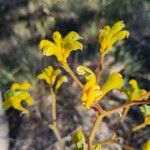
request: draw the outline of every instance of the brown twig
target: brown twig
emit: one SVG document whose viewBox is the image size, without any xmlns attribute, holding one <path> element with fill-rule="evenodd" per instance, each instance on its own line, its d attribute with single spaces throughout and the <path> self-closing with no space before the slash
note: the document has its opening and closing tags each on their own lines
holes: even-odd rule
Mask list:
<svg viewBox="0 0 150 150">
<path fill-rule="evenodd" d="M 92 150 L 92 143 L 96 133 L 97 128 L 99 127 L 99 123 L 103 118 L 104 117 L 110 115 L 115 112 L 118 112 L 118 110 L 130 107 L 136 105 L 146 104 L 150 104 L 150 101 L 148 100 L 144 101 L 130 101 L 122 105 L 115 108 L 109 110 L 103 111 L 100 109 L 100 112 L 98 108 L 97 110 L 99 111 L 99 115 L 96 116 L 96 119 L 90 132 L 88 139 L 88 150 Z M 149 92 L 144 96 L 149 96 L 150 92 Z M 141 100 L 141 96 L 140 98 L 137 100 Z M 143 99 L 143 96 L 142 97 Z"/>
<path fill-rule="evenodd" d="M 99 65 L 97 70 L 98 70 L 97 78 L 97 82 L 99 82 L 100 81 L 103 68 L 103 65 L 104 57 L 100 52 L 100 58 Z"/>
</svg>

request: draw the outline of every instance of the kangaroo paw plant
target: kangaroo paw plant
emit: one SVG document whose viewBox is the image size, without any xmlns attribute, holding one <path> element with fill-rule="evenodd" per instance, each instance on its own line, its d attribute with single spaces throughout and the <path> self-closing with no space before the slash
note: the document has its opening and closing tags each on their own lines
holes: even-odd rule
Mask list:
<svg viewBox="0 0 150 150">
<path fill-rule="evenodd" d="M 74 149 L 79 150 L 102 150 L 106 144 L 117 144 L 126 149 L 135 149 L 130 146 L 119 142 L 118 139 L 119 138 L 115 130 L 112 134 L 112 137 L 104 141 L 97 141 L 95 137 L 97 132 L 104 117 L 110 116 L 114 113 L 122 111 L 120 117 L 120 123 L 122 123 L 127 116 L 127 114 L 130 108 L 135 105 L 140 106 L 139 109 L 143 114 L 144 122 L 138 125 L 134 126 L 130 131 L 135 132 L 145 127 L 150 124 L 150 106 L 147 104 L 150 104 L 150 100 L 148 99 L 150 95 L 150 91 L 146 91 L 145 89 L 140 89 L 138 83 L 134 78 L 129 81 L 130 88 L 126 88 L 124 85 L 124 80 L 122 74 L 118 72 L 111 72 L 107 75 L 106 79 L 102 85 L 100 83 L 104 80 L 102 75 L 104 66 L 104 60 L 106 55 L 110 53 L 115 44 L 120 41 L 123 40 L 129 36 L 129 31 L 125 29 L 125 25 L 123 21 L 117 21 L 112 27 L 107 25 L 102 28 L 98 33 L 99 53 L 98 67 L 94 71 L 86 66 L 80 65 L 76 68 L 71 69 L 67 61 L 72 51 L 83 50 L 82 38 L 77 32 L 71 31 L 64 37 L 56 30 L 52 35 L 52 41 L 47 39 L 42 39 L 39 44 L 39 48 L 43 55 L 47 57 L 55 56 L 56 60 L 62 68 L 61 69 L 66 71 L 68 76 L 70 76 L 77 84 L 81 91 L 80 100 L 81 98 L 81 106 L 83 103 L 84 110 L 93 109 L 95 113 L 95 122 L 90 122 L 91 128 L 88 133 L 85 134 L 82 127 L 75 130 L 72 136 L 72 140 L 74 145 Z M 49 128 L 53 131 L 60 145 L 60 149 L 66 149 L 66 145 L 62 136 L 61 135 L 57 125 L 57 111 L 56 107 L 57 97 L 57 93 L 58 89 L 62 86 L 62 84 L 68 81 L 67 76 L 63 75 L 60 69 L 55 68 L 52 66 L 47 66 L 37 77 L 38 80 L 44 80 L 47 85 L 48 85 L 50 92 L 52 103 L 51 102 L 52 107 L 51 114 L 52 121 L 50 122 L 45 119 Z M 31 85 L 27 82 L 20 83 L 14 83 L 9 90 L 5 93 L 4 97 L 3 108 L 8 109 L 12 107 L 17 110 L 24 114 L 32 115 L 32 114 L 29 108 L 34 106 L 35 102 L 29 92 Z M 127 99 L 124 103 L 120 103 L 116 106 L 111 106 L 111 109 L 106 109 L 102 106 L 102 102 L 107 93 L 114 89 L 118 89 L 121 93 L 126 95 Z M 143 146 L 143 150 L 150 150 L 150 138 Z M 81 76 L 84 80 L 84 84 L 78 77 Z M 76 70 L 78 78 L 72 70 Z M 26 102 L 26 106 L 22 105 L 22 101 Z"/>
</svg>

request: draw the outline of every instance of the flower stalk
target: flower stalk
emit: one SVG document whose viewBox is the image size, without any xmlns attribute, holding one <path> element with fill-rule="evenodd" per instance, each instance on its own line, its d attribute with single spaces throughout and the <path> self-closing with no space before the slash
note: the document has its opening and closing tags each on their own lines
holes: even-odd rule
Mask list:
<svg viewBox="0 0 150 150">
<path fill-rule="evenodd" d="M 63 67 L 69 74 L 72 78 L 82 90 L 83 86 L 83 85 L 78 79 L 75 75 L 72 70 L 66 62 L 63 66 Z"/>
<path fill-rule="evenodd" d="M 98 70 L 97 79 L 97 83 L 100 81 L 103 68 L 104 57 L 102 53 L 101 54 L 101 49 L 100 52 L 100 56 L 98 57 L 100 57 L 98 69 L 96 70 Z"/>
<path fill-rule="evenodd" d="M 49 126 L 49 127 L 54 133 L 59 143 L 63 150 L 65 149 L 65 147 L 62 139 L 60 135 L 60 133 L 57 127 L 57 125 L 56 121 L 57 123 L 56 119 L 57 121 L 56 114 L 56 97 L 55 93 L 52 88 L 50 88 L 52 103 L 52 121 L 53 119 L 52 124 L 47 125 Z"/>
<path fill-rule="evenodd" d="M 89 133 L 88 144 L 88 150 L 92 150 L 92 143 L 94 139 L 96 132 L 99 126 L 101 120 L 106 116 L 113 114 L 114 112 L 118 112 L 118 110 L 128 108 L 135 105 L 148 104 L 150 104 L 150 101 L 146 100 L 148 101 L 134 101 L 128 102 L 122 105 L 112 109 L 101 112 L 99 112 L 99 116 L 98 114 L 91 130 L 90 135 Z"/>
</svg>

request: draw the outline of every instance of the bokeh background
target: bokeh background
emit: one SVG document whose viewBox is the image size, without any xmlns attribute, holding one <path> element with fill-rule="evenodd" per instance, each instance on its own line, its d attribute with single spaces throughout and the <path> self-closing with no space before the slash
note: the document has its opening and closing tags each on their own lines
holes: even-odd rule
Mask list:
<svg viewBox="0 0 150 150">
<path fill-rule="evenodd" d="M 84 48 L 82 52 L 80 51 L 72 54 L 69 63 L 73 71 L 80 64 L 86 65 L 94 69 L 97 65 L 99 46 L 97 40 L 98 31 L 106 24 L 111 25 L 117 21 L 124 20 L 126 27 L 130 32 L 130 36 L 126 41 L 118 43 L 109 56 L 106 57 L 104 71 L 103 75 L 107 75 L 110 71 L 115 70 L 120 71 L 127 81 L 132 78 L 138 79 L 140 86 L 148 90 L 150 89 L 150 0 L 11 0 L 0 0 L 0 90 L 2 94 L 2 98 L 5 91 L 9 88 L 12 83 L 26 80 L 32 82 L 32 93 L 37 103 L 33 109 L 36 117 L 28 117 L 20 115 L 20 113 L 12 109 L 7 111 L 6 114 L 2 113 L 5 118 L 1 118 L 1 124 L 6 123 L 8 135 L 7 141 L 10 145 L 10 149 L 16 150 L 24 149 L 28 150 L 59 149 L 57 145 L 55 137 L 43 122 L 39 114 L 38 106 L 43 99 L 50 99 L 48 89 L 43 82 L 37 82 L 36 78 L 37 74 L 41 72 L 43 68 L 49 65 L 53 65 L 61 68 L 53 57 L 43 57 L 39 50 L 38 43 L 43 38 L 51 39 L 51 35 L 54 31 L 58 30 L 64 35 L 73 30 L 79 32 L 83 37 Z M 92 119 L 93 112 L 89 111 L 85 112 L 84 108 L 82 108 L 79 96 L 80 91 L 70 77 L 70 81 L 58 92 L 58 120 L 61 133 L 67 142 L 68 149 L 73 149 L 71 142 L 71 135 L 75 129 L 81 125 L 88 132 L 90 125 L 91 127 L 89 118 Z M 128 136 L 128 127 L 119 130 L 121 130 L 122 137 L 130 138 L 126 143 L 140 150 L 143 143 L 148 137 L 148 133 L 150 136 L 150 128 L 146 128 L 141 132 Z M 134 115 L 134 113 L 138 113 L 135 108 L 131 114 L 131 118 L 128 125 L 132 124 L 131 121 L 138 120 Z M 105 124 L 112 121 L 107 118 Z M 104 137 L 98 134 L 102 140 Z"/>
</svg>

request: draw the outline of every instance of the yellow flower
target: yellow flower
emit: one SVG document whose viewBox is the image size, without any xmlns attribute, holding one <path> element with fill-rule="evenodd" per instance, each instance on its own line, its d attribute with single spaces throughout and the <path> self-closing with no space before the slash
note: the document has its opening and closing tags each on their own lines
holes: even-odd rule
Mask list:
<svg viewBox="0 0 150 150">
<path fill-rule="evenodd" d="M 83 38 L 77 33 L 73 31 L 69 32 L 63 39 L 61 35 L 58 31 L 57 31 L 53 33 L 52 38 L 53 38 L 53 42 L 45 39 L 41 40 L 40 44 L 39 45 L 40 48 L 43 53 L 43 55 L 50 56 L 55 55 L 58 61 L 63 65 L 65 65 L 67 61 L 67 59 L 69 56 L 71 52 L 71 51 L 75 51 L 81 49 L 82 49 L 83 45 L 77 40 L 79 40 Z"/>
<path fill-rule="evenodd" d="M 129 99 L 129 100 L 134 101 L 138 100 L 141 96 L 145 95 L 147 92 L 145 89 L 140 89 L 136 80 L 132 79 L 129 81 L 130 86 L 131 86 L 130 90 L 126 90 L 126 88 L 124 92 L 127 94 L 127 95 Z"/>
<path fill-rule="evenodd" d="M 29 111 L 21 105 L 21 102 L 24 101 L 29 105 L 31 105 L 29 106 L 33 105 L 33 99 L 29 93 L 28 92 L 28 91 L 31 86 L 28 82 L 23 82 L 21 83 L 14 83 L 11 87 L 11 89 L 6 92 L 5 97 L 4 95 L 5 101 L 3 103 L 3 108 L 6 109 L 10 109 L 8 108 L 12 107 L 22 112 L 23 113 L 29 113 Z"/>
<path fill-rule="evenodd" d="M 143 146 L 143 150 L 150 150 L 150 140 L 148 140 Z"/>
<path fill-rule="evenodd" d="M 88 68 L 84 66 L 81 66 L 77 67 L 77 73 L 80 75 L 84 76 L 86 80 L 86 84 L 84 85 L 82 94 L 81 99 L 82 100 L 84 105 L 86 108 L 90 108 L 94 102 L 101 100 L 105 94 L 107 94 L 110 90 L 115 89 L 120 89 L 123 84 L 123 82 L 122 75 L 118 73 L 114 73 L 110 74 L 110 75 L 106 81 L 100 89 L 100 87 L 96 82 L 96 77 L 94 73 Z"/>
<path fill-rule="evenodd" d="M 123 29 L 125 26 L 124 22 L 122 21 L 120 21 L 116 23 L 111 27 L 110 26 L 106 26 L 101 30 L 100 31 L 98 37 L 99 42 L 101 47 L 100 46 L 101 53 L 103 56 L 109 52 L 115 43 L 124 39 L 124 38 L 129 36 L 129 32 L 128 31 Z"/>
<path fill-rule="evenodd" d="M 31 86 L 31 84 L 27 82 L 24 82 L 20 83 L 14 83 L 11 87 L 12 90 L 28 90 Z"/>
<path fill-rule="evenodd" d="M 37 76 L 38 79 L 42 79 L 46 81 L 46 83 L 50 85 L 51 87 L 55 86 L 54 89 L 57 90 L 59 89 L 63 82 L 67 82 L 67 77 L 65 76 L 60 77 L 59 79 L 58 78 L 58 77 L 61 73 L 61 70 L 60 69 L 56 69 L 56 71 L 52 66 L 48 66 L 48 67 L 44 69 L 44 71 Z M 58 80 L 57 81 L 56 80 L 57 78 Z"/>
</svg>

